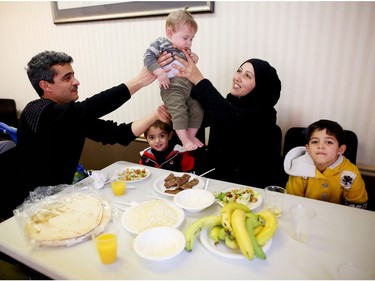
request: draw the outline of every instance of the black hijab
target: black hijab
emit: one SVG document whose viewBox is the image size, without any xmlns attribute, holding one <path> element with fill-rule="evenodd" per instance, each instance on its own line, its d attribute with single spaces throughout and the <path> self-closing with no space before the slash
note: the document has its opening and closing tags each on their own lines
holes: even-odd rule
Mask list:
<svg viewBox="0 0 375 281">
<path fill-rule="evenodd" d="M 242 63 L 240 67 L 244 64 L 248 62 L 252 64 L 254 69 L 255 75 L 255 79 L 256 83 L 255 87 L 251 92 L 244 96 L 240 97 L 236 97 L 231 94 L 228 94 L 227 99 L 232 103 L 242 108 L 257 107 L 274 107 L 279 99 L 281 90 L 281 82 L 279 78 L 275 69 L 266 61 L 254 58 L 252 58 Z"/>
</svg>

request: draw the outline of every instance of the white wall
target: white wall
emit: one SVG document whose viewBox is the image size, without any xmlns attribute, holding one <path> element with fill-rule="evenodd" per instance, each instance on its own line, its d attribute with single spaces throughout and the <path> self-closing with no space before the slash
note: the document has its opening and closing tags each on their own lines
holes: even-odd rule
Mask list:
<svg viewBox="0 0 375 281">
<path fill-rule="evenodd" d="M 346 129 L 355 131 L 359 137 L 358 166 L 375 170 L 375 116 L 374 111 L 375 99 L 373 91 L 375 85 L 375 2 L 231 2 L 217 1 L 214 14 L 194 14 L 199 26 L 193 48 L 200 56 L 199 67 L 224 96 L 230 88 L 231 79 L 239 64 L 253 56 L 267 60 L 277 69 L 282 82 L 282 95 L 276 107 L 278 111 L 278 122 L 284 133 L 291 126 L 305 126 L 321 118 L 336 120 Z M 80 96 L 81 100 L 101 90 L 129 79 L 142 67 L 142 55 L 151 40 L 164 34 L 164 16 L 157 17 L 60 24 L 53 24 L 50 2 L 0 2 L 0 70 L 0 96 L 14 98 L 20 111 L 29 101 L 38 98 L 28 81 L 24 68 L 32 56 L 43 50 L 63 51 L 73 56 L 76 76 L 81 83 Z M 132 100 L 106 118 L 127 122 L 151 112 L 161 102 L 157 85 L 155 83 L 136 94 Z"/>
</svg>

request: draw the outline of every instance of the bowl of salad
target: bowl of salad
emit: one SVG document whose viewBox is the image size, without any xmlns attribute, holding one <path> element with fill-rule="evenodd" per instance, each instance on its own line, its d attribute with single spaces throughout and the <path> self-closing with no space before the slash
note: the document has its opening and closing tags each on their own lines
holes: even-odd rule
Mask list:
<svg viewBox="0 0 375 281">
<path fill-rule="evenodd" d="M 238 188 L 233 188 L 224 190 L 220 192 L 214 192 L 214 195 L 216 200 L 219 205 L 223 206 L 228 203 L 234 202 L 242 204 L 247 206 L 252 210 L 260 206 L 262 202 L 262 197 L 259 192 L 254 191 L 252 188 L 248 187 L 240 187 Z"/>
</svg>

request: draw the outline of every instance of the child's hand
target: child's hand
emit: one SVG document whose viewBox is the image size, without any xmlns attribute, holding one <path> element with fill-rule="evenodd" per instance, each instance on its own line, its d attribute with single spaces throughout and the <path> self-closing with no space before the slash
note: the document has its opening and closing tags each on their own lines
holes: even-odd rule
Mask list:
<svg viewBox="0 0 375 281">
<path fill-rule="evenodd" d="M 169 88 L 170 84 L 169 78 L 168 78 L 166 73 L 163 69 L 159 68 L 154 71 L 153 74 L 157 76 L 159 83 L 159 87 L 165 89 Z"/>
<path fill-rule="evenodd" d="M 199 58 L 197 54 L 192 52 L 189 54 L 189 55 L 191 59 L 192 59 L 195 64 L 198 62 Z"/>
</svg>

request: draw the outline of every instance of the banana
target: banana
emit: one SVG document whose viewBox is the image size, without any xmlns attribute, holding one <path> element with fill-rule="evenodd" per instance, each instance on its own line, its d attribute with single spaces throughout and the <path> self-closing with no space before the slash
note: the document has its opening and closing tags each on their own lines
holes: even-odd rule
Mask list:
<svg viewBox="0 0 375 281">
<path fill-rule="evenodd" d="M 258 225 L 254 230 L 254 235 L 256 236 L 264 229 L 264 225 L 262 224 Z"/>
<path fill-rule="evenodd" d="M 254 229 L 254 234 L 256 235 L 261 232 L 261 231 L 264 227 L 264 224 L 259 221 L 259 217 L 258 215 L 251 212 L 250 213 L 246 213 L 246 218 L 251 218 L 258 222 L 256 227 Z"/>
<path fill-rule="evenodd" d="M 219 234 L 219 239 L 224 241 L 226 236 L 226 231 L 225 229 L 221 224 Z"/>
<path fill-rule="evenodd" d="M 221 216 L 212 215 L 200 218 L 194 221 L 188 228 L 185 233 L 185 237 L 186 241 L 185 250 L 189 252 L 192 251 L 194 244 L 195 241 L 197 236 L 203 228 L 209 228 L 213 227 L 217 225 L 221 225 Z"/>
<path fill-rule="evenodd" d="M 267 242 L 268 240 L 272 238 L 278 226 L 278 222 L 276 217 L 270 210 L 266 209 L 265 209 L 261 211 L 256 214 L 264 221 L 264 226 L 262 230 L 256 235 L 256 238 L 260 246 L 264 246 Z"/>
<path fill-rule="evenodd" d="M 224 205 L 221 210 L 221 218 L 223 227 L 229 231 L 232 232 L 231 218 L 232 214 L 235 209 L 240 209 L 244 211 L 245 213 L 249 213 L 251 212 L 249 208 L 245 205 L 232 202 L 234 203 L 229 203 Z"/>
<path fill-rule="evenodd" d="M 231 221 L 233 229 L 233 233 L 235 237 L 238 244 L 239 248 L 244 256 L 251 261 L 254 257 L 254 250 L 252 242 L 247 231 L 245 222 L 246 218 L 246 214 L 244 210 L 238 208 L 233 211 L 233 213 L 231 219 Z"/>
<path fill-rule="evenodd" d="M 231 249 L 238 249 L 239 247 L 237 242 L 236 239 L 227 233 L 225 235 L 225 240 L 224 238 L 225 244 L 226 246 Z"/>
<path fill-rule="evenodd" d="M 221 229 L 225 229 L 221 226 L 223 225 L 216 225 L 210 229 L 209 233 L 209 237 L 213 240 L 216 246 L 219 242 L 220 237 L 219 239 L 219 237 Z"/>
<path fill-rule="evenodd" d="M 246 219 L 245 223 L 247 231 L 253 246 L 255 256 L 261 259 L 266 259 L 266 255 L 263 250 L 261 246 L 259 244 L 256 238 L 254 233 L 254 229 L 261 225 L 261 222 L 251 217 L 246 217 Z"/>
</svg>

